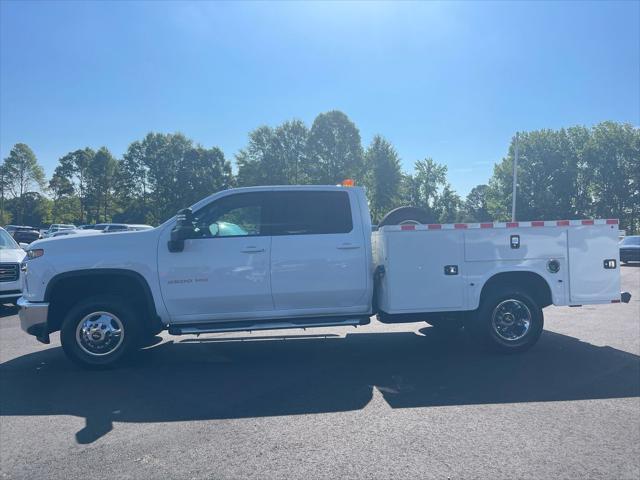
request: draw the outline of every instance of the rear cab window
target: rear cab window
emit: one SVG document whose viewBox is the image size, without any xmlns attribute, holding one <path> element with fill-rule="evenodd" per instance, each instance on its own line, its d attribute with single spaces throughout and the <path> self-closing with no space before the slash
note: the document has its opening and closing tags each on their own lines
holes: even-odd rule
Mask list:
<svg viewBox="0 0 640 480">
<path fill-rule="evenodd" d="M 282 235 L 306 235 L 339 234 L 350 233 L 353 229 L 353 222 L 350 201 L 348 193 L 344 191 L 290 191 L 273 193 L 273 208 L 270 223 L 271 234 L 275 236 Z"/>
</svg>

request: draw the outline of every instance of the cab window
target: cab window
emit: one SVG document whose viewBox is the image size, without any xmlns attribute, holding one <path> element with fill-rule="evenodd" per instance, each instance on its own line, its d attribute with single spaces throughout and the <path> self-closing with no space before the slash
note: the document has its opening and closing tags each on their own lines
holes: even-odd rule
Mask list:
<svg viewBox="0 0 640 480">
<path fill-rule="evenodd" d="M 267 195 L 263 193 L 247 193 L 245 194 L 237 194 L 224 197 L 204 207 L 194 214 L 194 223 L 196 234 L 198 238 L 256 236 L 265 235 L 265 216 Z"/>
<path fill-rule="evenodd" d="M 289 192 L 280 192 L 275 195 L 271 229 L 274 235 L 308 235 L 349 233 L 353 230 L 352 215 L 348 193 L 343 191 L 291 191 Z"/>
</svg>

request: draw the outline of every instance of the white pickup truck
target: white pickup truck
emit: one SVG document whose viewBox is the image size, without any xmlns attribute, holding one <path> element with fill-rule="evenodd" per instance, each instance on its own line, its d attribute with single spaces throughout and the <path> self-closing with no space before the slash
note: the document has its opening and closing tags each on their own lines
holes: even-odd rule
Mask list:
<svg viewBox="0 0 640 480">
<path fill-rule="evenodd" d="M 465 326 L 489 346 L 505 352 L 519 352 L 533 346 L 543 330 L 543 308 L 549 305 L 576 305 L 629 301 L 630 294 L 620 292 L 618 220 L 593 220 L 435 225 L 421 223 L 417 209 L 405 208 L 393 212 L 373 229 L 363 188 L 334 186 L 245 187 L 219 192 L 195 204 L 153 230 L 112 234 L 45 239 L 32 243 L 22 267 L 24 283 L 23 297 L 19 300 L 21 328 L 48 344 L 50 332 L 60 330 L 63 349 L 71 359 L 85 366 L 110 366 L 165 328 L 173 335 L 368 324 L 373 313 L 384 323 L 424 321 L 441 328 Z"/>
</svg>

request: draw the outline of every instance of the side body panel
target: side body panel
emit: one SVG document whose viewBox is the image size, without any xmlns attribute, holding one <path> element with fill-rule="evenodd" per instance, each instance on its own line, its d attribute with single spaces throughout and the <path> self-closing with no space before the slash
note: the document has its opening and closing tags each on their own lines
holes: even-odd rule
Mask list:
<svg viewBox="0 0 640 480">
<path fill-rule="evenodd" d="M 506 272 L 531 272 L 542 278 L 549 286 L 553 304 L 560 305 L 591 303 L 608 303 L 620 299 L 620 277 L 619 266 L 606 270 L 603 265 L 604 259 L 618 259 L 617 220 L 586 220 L 582 221 L 569 221 L 439 225 L 397 226 L 383 227 L 373 234 L 375 264 L 384 266 L 385 273 L 379 284 L 377 300 L 382 311 L 392 314 L 448 311 L 455 310 L 475 310 L 479 304 L 483 286 L 495 275 Z M 443 275 L 443 268 L 459 261 L 459 275 L 452 278 Z M 548 263 L 553 260 L 557 261 L 559 268 L 555 273 Z"/>
<path fill-rule="evenodd" d="M 618 236 L 617 225 L 593 225 L 595 226 L 568 229 L 570 302 L 574 304 L 607 303 L 612 300 L 620 298 L 620 276 Z M 604 268 L 604 260 L 615 260 L 615 268 Z"/>
<path fill-rule="evenodd" d="M 461 310 L 465 309 L 465 297 L 464 278 L 460 271 L 464 253 L 463 232 L 459 230 L 443 230 L 431 232 L 415 232 L 397 231 L 385 232 L 383 227 L 382 233 L 377 233 L 385 246 L 377 258 L 382 259 L 385 270 L 381 285 L 383 297 L 379 297 L 380 308 L 387 313 L 399 313 Z M 459 273 L 452 275 L 446 274 L 445 270 L 446 266 L 455 266 Z"/>
<path fill-rule="evenodd" d="M 546 281 L 550 289 L 553 303 L 558 306 L 567 304 L 568 265 L 567 258 L 567 227 L 552 226 L 537 228 L 526 227 L 474 229 L 465 229 L 465 274 L 468 293 L 467 310 L 473 310 L 478 307 L 483 286 L 494 275 L 505 272 L 529 272 L 537 274 Z M 548 271 L 547 264 L 550 260 L 555 260 L 561 265 L 557 273 Z M 517 236 L 518 248 L 511 248 L 512 236 Z"/>
</svg>

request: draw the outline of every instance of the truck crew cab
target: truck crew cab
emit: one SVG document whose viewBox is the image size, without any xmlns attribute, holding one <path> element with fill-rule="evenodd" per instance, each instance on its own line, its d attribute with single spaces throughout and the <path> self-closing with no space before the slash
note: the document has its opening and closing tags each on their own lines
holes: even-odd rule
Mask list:
<svg viewBox="0 0 640 480">
<path fill-rule="evenodd" d="M 543 330 L 543 307 L 550 305 L 577 305 L 629 301 L 629 293 L 621 294 L 617 238 L 618 220 L 593 220 L 435 225 L 421 223 L 410 208 L 394 212 L 373 230 L 364 189 L 335 186 L 282 186 L 232 189 L 209 196 L 153 230 L 101 235 L 46 239 L 31 243 L 23 267 L 25 285 L 19 304 L 22 329 L 48 344 L 50 332 L 60 330 L 63 349 L 72 360 L 84 366 L 110 366 L 165 328 L 173 335 L 328 326 L 354 326 L 367 324 L 373 313 L 383 322 L 425 321 L 441 328 L 464 325 L 486 344 L 503 352 L 520 352 L 534 345 Z"/>
</svg>

